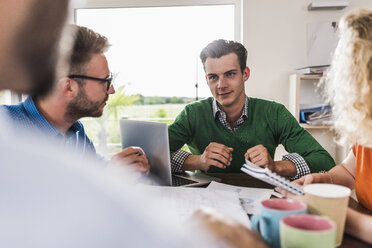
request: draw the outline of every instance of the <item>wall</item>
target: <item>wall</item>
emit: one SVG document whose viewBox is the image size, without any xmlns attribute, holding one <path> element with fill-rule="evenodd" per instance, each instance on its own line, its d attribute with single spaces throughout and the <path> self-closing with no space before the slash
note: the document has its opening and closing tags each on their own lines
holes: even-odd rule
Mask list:
<svg viewBox="0 0 372 248">
<path fill-rule="evenodd" d="M 183 5 L 196 4 L 201 5 L 210 3 L 221 4 L 235 2 L 242 5 L 242 29 L 243 31 L 242 40 L 249 52 L 248 65 L 251 69 L 251 76 L 246 85 L 246 91 L 249 96 L 257 97 L 274 100 L 288 106 L 288 77 L 294 69 L 302 66 L 306 66 L 306 24 L 319 21 L 330 21 L 337 20 L 345 13 L 351 10 L 359 7 L 363 7 L 372 9 L 372 0 L 349 0 L 349 6 L 341 10 L 312 11 L 308 11 L 307 7 L 311 0 L 197 0 L 180 0 L 176 1 L 168 0 L 89 0 L 81 2 L 75 1 L 73 7 L 80 7 L 84 6 L 89 7 L 98 6 L 102 7 L 115 6 L 142 6 Z M 73 13 L 71 11 L 69 19 L 71 23 L 73 19 Z"/>
<path fill-rule="evenodd" d="M 251 68 L 251 77 L 246 83 L 246 93 L 250 96 L 273 100 L 281 103 L 288 107 L 289 87 L 289 75 L 293 72 L 295 68 L 306 66 L 306 51 L 307 33 L 306 26 L 308 23 L 339 20 L 344 14 L 354 9 L 362 7 L 372 9 L 372 0 L 349 0 L 349 6 L 341 10 L 326 10 L 308 11 L 307 7 L 311 0 L 242 0 L 243 4 L 242 8 L 243 14 L 243 42 L 249 53 L 247 65 Z M 333 140 L 333 134 L 327 130 L 314 130 L 310 132 L 318 141 L 335 159 L 338 164 L 346 155 L 347 149 L 341 147 L 337 147 Z M 280 160 L 282 156 L 287 153 L 283 146 L 279 146 L 275 155 L 275 160 Z"/>
<path fill-rule="evenodd" d="M 288 106 L 288 92 L 289 76 L 295 68 L 306 66 L 306 24 L 313 22 L 339 20 L 342 15 L 353 9 L 361 7 L 372 9 L 372 0 L 349 0 L 349 6 L 341 10 L 308 11 L 307 7 L 311 0 L 243 0 L 243 42 L 249 52 L 248 65 L 251 69 L 251 76 L 246 85 L 246 89 L 247 95 L 261 98 L 274 100 Z"/>
</svg>

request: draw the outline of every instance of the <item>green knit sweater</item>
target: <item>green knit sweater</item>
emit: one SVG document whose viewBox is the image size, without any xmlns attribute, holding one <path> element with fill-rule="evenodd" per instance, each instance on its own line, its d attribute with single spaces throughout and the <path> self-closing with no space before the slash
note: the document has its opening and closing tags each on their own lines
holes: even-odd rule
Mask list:
<svg viewBox="0 0 372 248">
<path fill-rule="evenodd" d="M 207 146 L 212 142 L 220 143 L 234 148 L 231 165 L 224 169 L 211 166 L 208 172 L 240 172 L 240 168 L 244 162 L 244 155 L 247 150 L 252 147 L 261 144 L 266 147 L 273 159 L 274 157 L 275 149 L 281 143 L 289 153 L 297 153 L 303 157 L 310 168 L 311 172 L 317 172 L 321 170 L 328 170 L 335 165 L 334 160 L 308 132 L 300 126 L 290 112 L 282 105 L 278 103 L 255 98 L 249 98 L 248 103 L 248 119 L 234 132 L 230 131 L 214 118 L 212 107 L 213 97 L 192 103 L 186 106 L 183 110 L 176 118 L 175 122 L 169 126 L 169 136 L 171 156 L 186 143 L 192 154 L 197 155 L 202 154 Z"/>
</svg>

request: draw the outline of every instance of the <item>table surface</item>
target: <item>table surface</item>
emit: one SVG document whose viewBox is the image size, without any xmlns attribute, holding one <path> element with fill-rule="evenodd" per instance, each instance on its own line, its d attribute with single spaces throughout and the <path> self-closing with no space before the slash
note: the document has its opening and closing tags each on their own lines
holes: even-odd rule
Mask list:
<svg viewBox="0 0 372 248">
<path fill-rule="evenodd" d="M 222 179 L 221 183 L 229 184 L 231 185 L 248 187 L 261 188 L 274 188 L 273 186 L 257 179 L 250 176 L 244 173 L 229 174 L 219 173 L 207 173 L 207 175 L 213 176 Z M 359 247 L 357 248 L 372 247 L 366 243 L 355 238 L 345 233 L 342 243 L 340 247 L 345 248 L 350 247 L 354 248 Z M 349 207 L 363 213 L 372 215 L 372 212 L 366 209 L 356 201 L 350 197 Z"/>
</svg>

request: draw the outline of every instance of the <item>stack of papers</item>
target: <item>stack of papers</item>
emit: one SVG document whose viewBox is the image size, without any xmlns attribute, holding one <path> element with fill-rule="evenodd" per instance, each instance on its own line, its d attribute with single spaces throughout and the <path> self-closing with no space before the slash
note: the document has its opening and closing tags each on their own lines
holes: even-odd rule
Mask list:
<svg viewBox="0 0 372 248">
<path fill-rule="evenodd" d="M 157 198 L 156 204 L 162 209 L 171 211 L 175 213 L 178 223 L 187 221 L 194 213 L 197 210 L 201 207 L 209 207 L 214 209 L 221 213 L 234 219 L 250 229 L 250 221 L 240 202 L 238 193 L 233 191 L 218 190 L 207 188 L 166 187 L 158 186 L 146 186 L 145 190 L 149 194 Z M 151 203 L 149 203 L 150 207 Z"/>
<path fill-rule="evenodd" d="M 310 125 L 332 125 L 333 123 L 333 116 L 332 107 L 329 105 L 320 104 L 311 106 L 301 104 L 300 107 L 300 122 L 306 123 Z"/>
<path fill-rule="evenodd" d="M 254 188 L 234 186 L 221 183 L 218 183 L 213 181 L 209 184 L 208 189 L 221 190 L 227 191 L 234 192 L 238 193 L 241 204 L 247 214 L 255 214 L 260 213 L 260 205 L 261 201 L 265 200 L 270 198 L 272 194 L 277 196 L 273 189 Z"/>
<path fill-rule="evenodd" d="M 327 65 L 324 65 L 320 66 L 313 66 L 300 68 L 296 69 L 296 72 L 299 74 L 324 74 L 327 70 L 330 67 Z"/>
</svg>

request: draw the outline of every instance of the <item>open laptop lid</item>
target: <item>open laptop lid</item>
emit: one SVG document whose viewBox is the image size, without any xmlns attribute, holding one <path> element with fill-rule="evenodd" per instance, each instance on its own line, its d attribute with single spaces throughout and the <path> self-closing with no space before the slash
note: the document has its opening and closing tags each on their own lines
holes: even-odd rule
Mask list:
<svg viewBox="0 0 372 248">
<path fill-rule="evenodd" d="M 168 134 L 167 125 L 164 123 L 144 121 L 135 120 L 121 119 L 120 122 L 121 144 L 123 149 L 132 146 L 140 146 L 144 151 L 151 166 L 150 177 L 152 177 L 159 180 L 159 185 L 172 185 L 169 149 Z"/>
<path fill-rule="evenodd" d="M 150 179 L 153 179 L 160 185 L 172 186 L 172 179 L 170 159 L 168 133 L 167 125 L 165 123 L 144 121 L 135 120 L 121 119 L 120 124 L 121 141 L 123 149 L 130 146 L 138 146 L 143 149 L 151 166 L 150 175 Z M 195 181 L 184 186 L 201 186 L 209 184 L 212 181 L 222 181 L 218 178 L 212 177 L 200 173 L 186 172 L 187 173 L 175 174 L 172 176 L 180 177 L 185 179 Z"/>
</svg>

